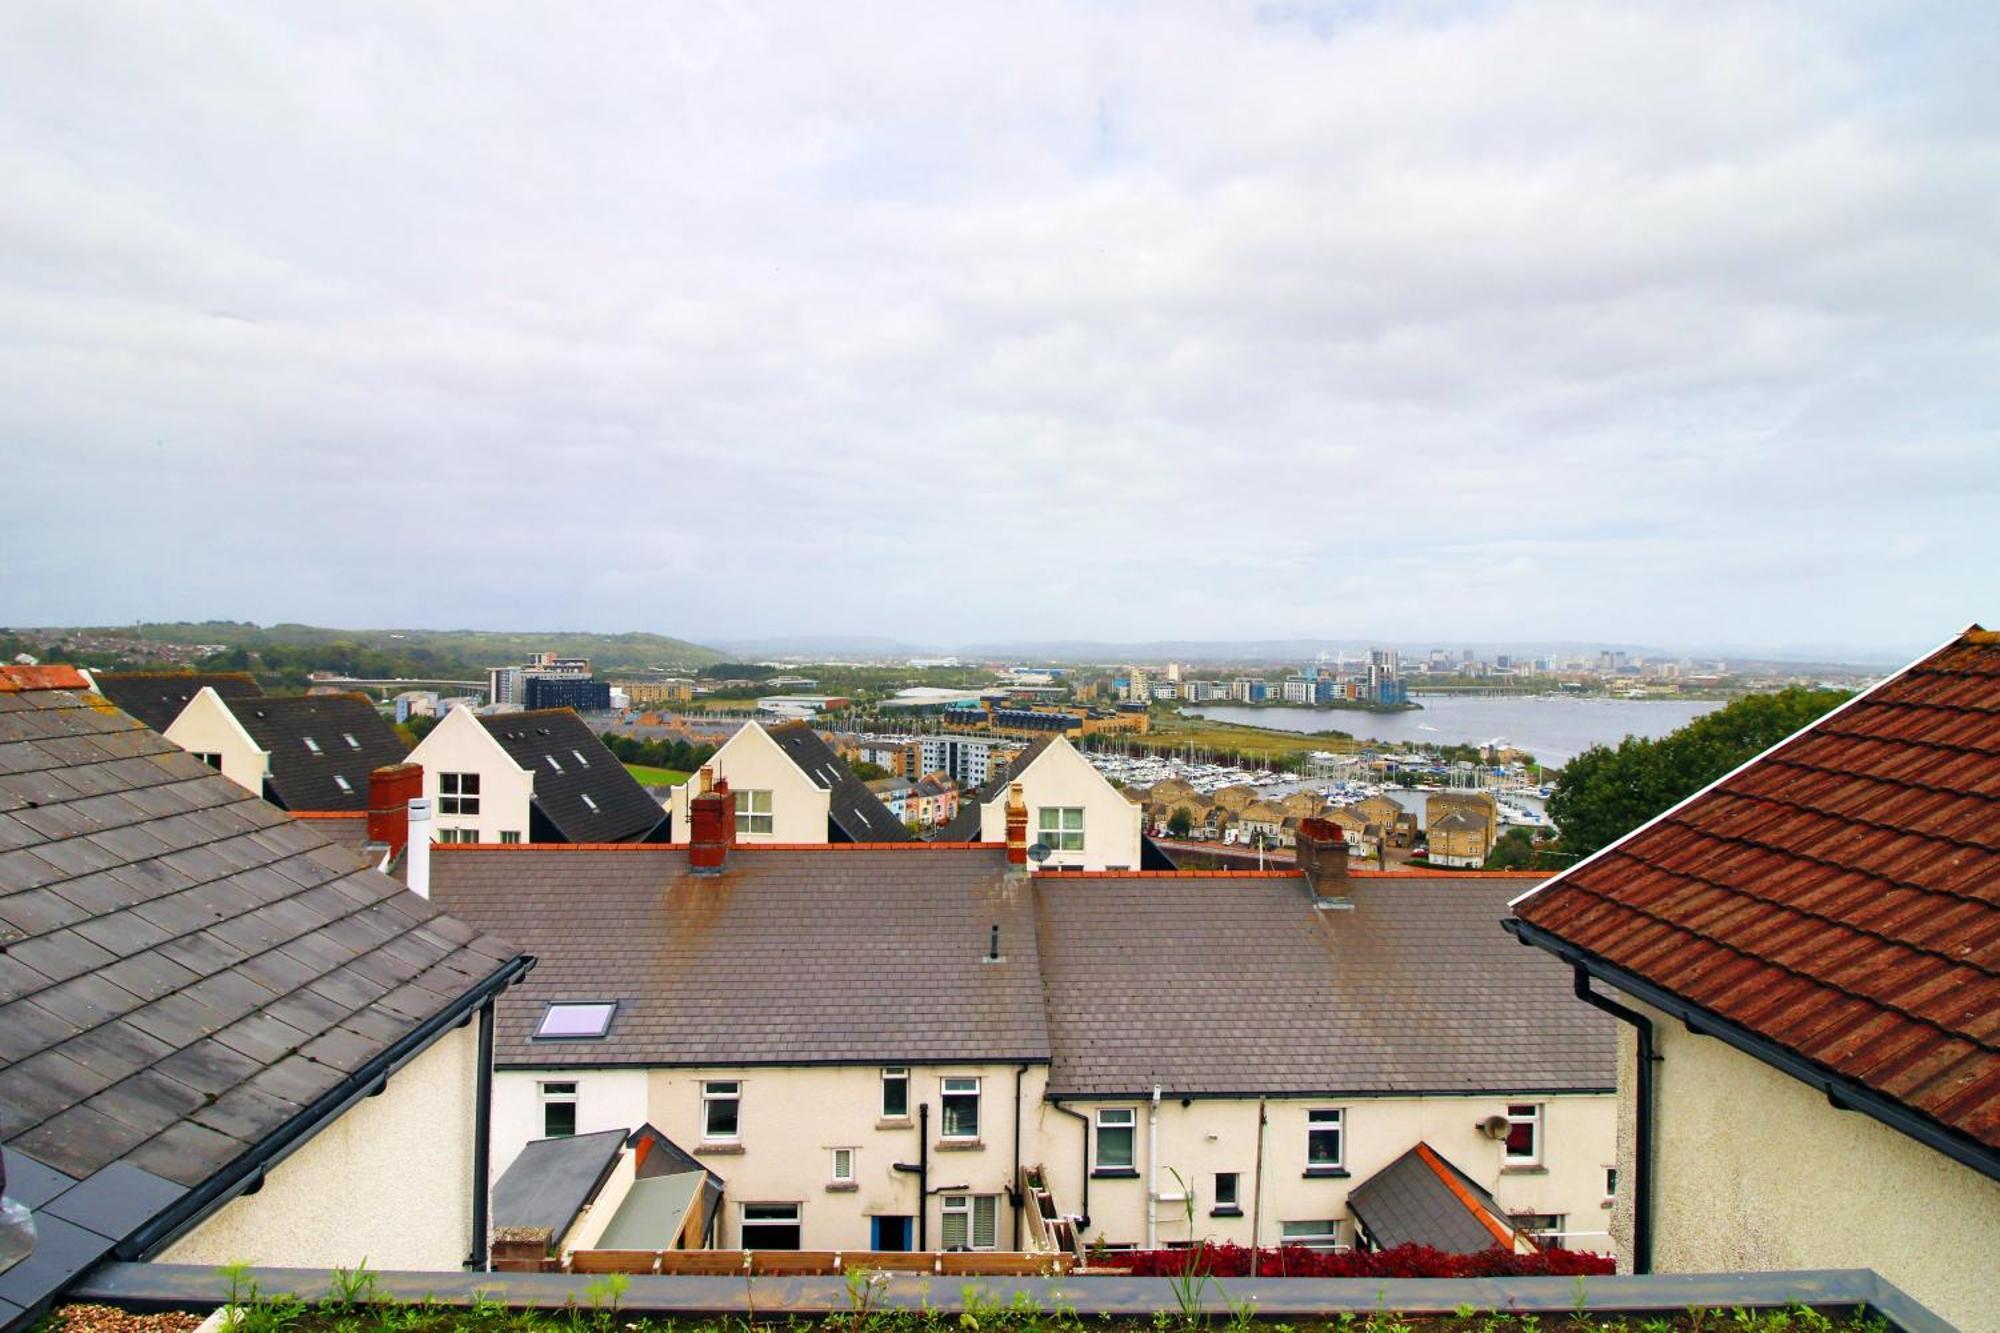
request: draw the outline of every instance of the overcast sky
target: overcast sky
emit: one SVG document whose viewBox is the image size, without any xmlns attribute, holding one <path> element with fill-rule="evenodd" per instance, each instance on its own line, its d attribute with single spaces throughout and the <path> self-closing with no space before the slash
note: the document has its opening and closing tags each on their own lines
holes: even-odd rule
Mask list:
<svg viewBox="0 0 2000 1333">
<path fill-rule="evenodd" d="M 645 629 L 694 638 L 865 632 L 915 639 L 1349 637 L 1927 646 L 2000 611 L 2000 33 L 1991 4 L 1036 4 L 140 5 L 13 2 L 0 9 L 0 624 L 218 617 L 371 626 Z"/>
</svg>

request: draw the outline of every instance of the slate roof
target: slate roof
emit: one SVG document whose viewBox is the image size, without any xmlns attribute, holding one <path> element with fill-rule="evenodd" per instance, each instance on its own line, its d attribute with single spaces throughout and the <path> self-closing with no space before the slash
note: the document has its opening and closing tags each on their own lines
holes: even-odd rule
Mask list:
<svg viewBox="0 0 2000 1333">
<path fill-rule="evenodd" d="M 607 843 L 643 840 L 661 825 L 664 816 L 659 802 L 649 795 L 572 709 L 560 708 L 478 716 L 480 721 L 514 761 L 534 774 L 533 812 L 555 836 L 536 840 L 578 843 Z"/>
<path fill-rule="evenodd" d="M 629 1130 L 615 1129 L 592 1133 L 528 1141 L 492 1188 L 491 1215 L 495 1227 L 546 1227 L 552 1244 L 559 1244 L 586 1205 L 594 1201 L 624 1150 Z"/>
<path fill-rule="evenodd" d="M 799 722 L 767 727 L 767 733 L 786 755 L 822 789 L 830 792 L 828 840 L 860 843 L 905 842 L 912 840 L 910 832 L 807 723 Z"/>
<path fill-rule="evenodd" d="M 1491 1194 L 1428 1145 L 1421 1141 L 1349 1193 L 1347 1203 L 1375 1243 L 1384 1249 L 1412 1243 L 1461 1254 L 1482 1252 L 1498 1244 L 1510 1244 L 1514 1227 Z"/>
<path fill-rule="evenodd" d="M 266 793 L 282 808 L 305 811 L 367 811 L 369 775 L 375 768 L 405 762 L 409 749 L 368 698 L 351 693 L 245 699 L 225 701 L 231 713 L 260 748 L 270 752 Z"/>
<path fill-rule="evenodd" d="M 100 693 L 126 712 L 157 732 L 163 732 L 203 687 L 210 687 L 223 699 L 263 696 L 263 691 L 252 675 L 244 672 L 205 673 L 121 672 L 92 672 L 91 677 Z"/>
<path fill-rule="evenodd" d="M 1879 685 L 1655 821 L 1556 878 L 1517 906 L 1520 920 L 1826 1071 L 1918 1113 L 1922 1120 L 1990 1148 L 2000 1147 L 2000 634 L 1974 627 L 1949 645 Z"/>
<path fill-rule="evenodd" d="M 961 800 L 959 811 L 938 836 L 940 841 L 975 842 L 981 840 L 982 830 L 981 807 L 1004 796 L 1007 789 L 1057 738 L 1051 735 L 1036 737 L 1004 771 Z"/>
<path fill-rule="evenodd" d="M 1498 927 L 1520 879 L 1351 876 L 1352 909 L 1317 911 L 1301 876 L 1253 874 L 1201 876 L 1045 875 L 1035 879 L 1053 1061 L 1048 1088 L 1055 1095 L 1136 1095 L 1159 1083 L 1168 1095 L 1309 1094 L 1610 1090 L 1615 1084 L 1613 1020 L 1573 1000 L 1570 970 L 1553 958 L 1517 947 Z"/>
<path fill-rule="evenodd" d="M 456 915 L 517 939 L 540 959 L 534 974 L 500 1000 L 495 1063 L 507 1067 L 929 1062 L 1048 1059 L 1031 897 L 1026 878 L 1007 876 L 1004 849 L 845 846 L 811 850 L 735 846 L 720 876 L 690 876 L 686 849 L 666 846 L 596 849 L 525 845 L 438 846 L 431 857 L 433 899 Z M 620 1008 L 603 1040 L 534 1042 L 530 1033 L 550 1000 L 617 999 Z M 982 963 L 993 924 L 1000 925 L 1004 962 Z"/>
<path fill-rule="evenodd" d="M 46 1304 L 78 1270 L 111 1252 L 137 1258 L 149 1229 L 185 1206 L 189 1189 L 254 1169 L 252 1151 L 320 1127 L 306 1110 L 400 1046 L 420 1050 L 426 1024 L 470 1007 L 525 963 L 517 950 L 456 921 L 148 729 L 85 689 L 16 691 L 0 671 L 0 1143 L 7 1153 L 9 1191 L 26 1190 L 43 1234 L 35 1256 L 0 1275 L 0 1316 Z"/>
</svg>

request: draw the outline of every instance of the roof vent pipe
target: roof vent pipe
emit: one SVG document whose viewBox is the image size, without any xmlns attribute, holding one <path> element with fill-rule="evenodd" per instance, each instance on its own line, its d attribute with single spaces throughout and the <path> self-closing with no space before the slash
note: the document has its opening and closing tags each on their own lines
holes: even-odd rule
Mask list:
<svg viewBox="0 0 2000 1333">
<path fill-rule="evenodd" d="M 988 963 L 996 963 L 1004 961 L 1000 952 L 1000 926 L 996 923 L 990 927 L 989 948 L 988 953 L 982 961 Z"/>
<path fill-rule="evenodd" d="M 409 890 L 426 899 L 430 898 L 431 828 L 431 810 L 429 801 L 421 797 L 409 799 L 407 820 L 408 838 L 407 857 L 405 867 L 405 884 Z"/>
</svg>

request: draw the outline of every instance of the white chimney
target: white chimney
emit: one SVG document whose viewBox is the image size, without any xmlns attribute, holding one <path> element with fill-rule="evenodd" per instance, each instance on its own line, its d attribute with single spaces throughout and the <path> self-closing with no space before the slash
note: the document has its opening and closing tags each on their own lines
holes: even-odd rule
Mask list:
<svg viewBox="0 0 2000 1333">
<path fill-rule="evenodd" d="M 429 883 L 431 852 L 430 802 L 419 796 L 408 801 L 409 831 L 405 872 L 406 888 L 427 899 L 431 896 Z"/>
</svg>

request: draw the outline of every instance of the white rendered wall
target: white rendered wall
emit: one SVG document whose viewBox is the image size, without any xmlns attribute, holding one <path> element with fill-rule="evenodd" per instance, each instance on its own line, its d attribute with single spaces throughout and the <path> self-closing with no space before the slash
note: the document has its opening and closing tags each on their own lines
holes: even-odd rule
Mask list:
<svg viewBox="0 0 2000 1333">
<path fill-rule="evenodd" d="M 1027 836 L 1031 845 L 1038 839 L 1038 810 L 1044 807 L 1080 807 L 1084 809 L 1084 849 L 1080 852 L 1057 852 L 1044 865 L 1097 871 L 1111 868 L 1140 869 L 1143 811 L 1108 782 L 1065 738 L 1056 738 L 1019 777 L 1028 814 Z M 982 807 L 982 842 L 1005 844 L 1006 838 L 1005 815 L 1007 797 L 1005 792 Z"/>
<path fill-rule="evenodd" d="M 269 753 L 261 749 L 230 712 L 227 705 L 213 689 L 205 686 L 193 697 L 163 734 L 167 740 L 190 752 L 220 754 L 222 759 L 221 773 L 261 799 L 269 766 Z"/>
<path fill-rule="evenodd" d="M 471 711 L 456 707 L 411 751 L 407 761 L 423 766 L 423 795 L 431 802 L 433 838 L 444 829 L 473 829 L 479 842 L 499 842 L 502 831 L 518 833 L 522 842 L 528 842 L 534 775 L 518 765 Z M 440 803 L 440 773 L 477 773 L 480 778 L 480 803 L 477 815 L 445 814 Z"/>
<path fill-rule="evenodd" d="M 758 723 L 746 724 L 721 746 L 707 764 L 717 779 L 726 779 L 732 791 L 767 790 L 772 793 L 773 831 L 769 834 L 736 834 L 739 843 L 826 843 L 831 795 L 804 773 Z M 672 839 L 679 844 L 690 840 L 689 800 L 699 791 L 699 774 L 671 790 Z"/>
</svg>

